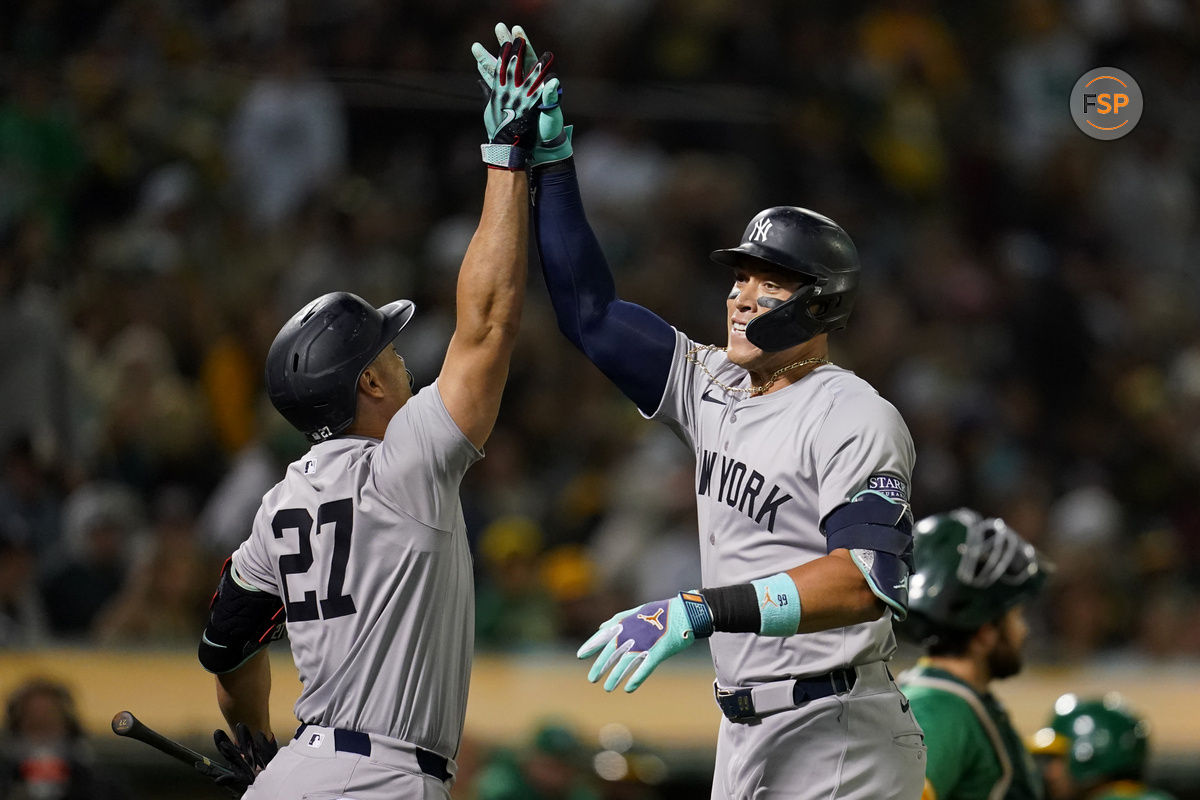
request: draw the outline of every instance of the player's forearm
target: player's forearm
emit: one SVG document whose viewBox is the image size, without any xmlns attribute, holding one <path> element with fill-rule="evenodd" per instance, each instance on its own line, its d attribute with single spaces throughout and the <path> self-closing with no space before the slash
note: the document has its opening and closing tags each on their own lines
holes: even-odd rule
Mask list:
<svg viewBox="0 0 1200 800">
<path fill-rule="evenodd" d="M 271 683 L 270 663 L 265 648 L 236 669 L 216 676 L 216 693 L 219 707 L 231 730 L 238 721 L 244 723 L 252 730 L 260 730 L 270 735 L 269 702 Z"/>
<path fill-rule="evenodd" d="M 844 550 L 836 550 L 830 554 L 788 571 L 757 579 L 746 584 L 702 589 L 699 593 L 680 593 L 696 636 L 702 638 L 716 631 L 756 633 L 767 636 L 789 636 L 851 625 L 879 618 L 884 606 L 870 590 L 862 574 Z"/>
<path fill-rule="evenodd" d="M 481 218 L 461 266 L 457 289 L 457 321 L 455 335 L 467 344 L 480 344 L 489 340 L 510 345 L 518 330 L 526 280 L 528 229 L 527 179 L 524 172 L 489 169 Z"/>
<path fill-rule="evenodd" d="M 830 554 L 789 570 L 788 574 L 794 581 L 799 592 L 802 614 L 797 633 L 805 633 L 852 625 L 877 619 L 883 613 L 884 605 L 871 591 L 861 571 L 855 566 L 847 550 L 836 550 Z"/>
<path fill-rule="evenodd" d="M 578 348 L 628 397 L 649 414 L 659 406 L 670 370 L 675 344 L 675 330 L 650 310 L 617 298 L 611 270 L 586 218 L 573 164 L 569 161 L 535 172 L 535 194 L 534 221 L 543 273 L 560 330 Z"/>
<path fill-rule="evenodd" d="M 585 349 L 584 331 L 594 328 L 608 312 L 609 307 L 616 299 L 615 285 L 609 265 L 586 217 L 573 162 L 569 161 L 535 171 L 534 182 L 536 202 L 533 211 L 535 235 L 545 280 L 561 332 L 578 348 Z"/>
</svg>

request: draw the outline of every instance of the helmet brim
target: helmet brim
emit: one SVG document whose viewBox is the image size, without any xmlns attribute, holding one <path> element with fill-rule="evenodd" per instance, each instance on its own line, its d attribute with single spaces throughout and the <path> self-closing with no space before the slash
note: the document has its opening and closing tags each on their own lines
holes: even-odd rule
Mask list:
<svg viewBox="0 0 1200 800">
<path fill-rule="evenodd" d="M 743 243 L 737 247 L 715 250 L 710 253 L 710 258 L 713 262 L 727 266 L 734 267 L 740 264 L 744 259 L 748 258 L 791 269 L 787 265 L 778 263 L 778 259 L 772 251 L 757 243 Z"/>
<path fill-rule="evenodd" d="M 378 350 L 380 351 L 394 340 L 415 314 L 415 305 L 411 300 L 402 299 L 386 304 L 378 309 L 384 318 Z"/>
<path fill-rule="evenodd" d="M 756 242 L 746 242 L 734 248 L 721 249 L 710 252 L 710 260 L 718 264 L 730 267 L 736 267 L 744 263 L 748 259 L 800 276 L 810 282 L 814 282 L 818 279 L 814 271 L 806 269 L 799 265 L 795 264 L 778 251 Z"/>
</svg>

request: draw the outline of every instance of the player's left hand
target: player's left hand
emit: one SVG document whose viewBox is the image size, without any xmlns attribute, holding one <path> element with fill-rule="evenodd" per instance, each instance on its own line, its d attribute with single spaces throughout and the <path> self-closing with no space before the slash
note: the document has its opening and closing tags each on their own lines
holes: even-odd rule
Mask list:
<svg viewBox="0 0 1200 800">
<path fill-rule="evenodd" d="M 579 648 L 577 658 L 586 659 L 599 652 L 588 676 L 589 681 L 595 683 L 611 669 L 603 688 L 610 693 L 632 669 L 632 675 L 623 687 L 626 692 L 634 692 L 657 666 L 671 656 L 691 646 L 696 638 L 681 598 L 677 597 L 650 603 L 619 613 L 601 625 L 596 633 Z"/>
<path fill-rule="evenodd" d="M 547 76 L 541 90 L 540 114 L 537 119 L 537 129 L 530 163 L 531 167 L 543 166 L 564 160 L 572 155 L 572 126 L 564 124 L 560 103 L 561 93 L 558 77 Z M 537 67 L 539 60 L 526 32 L 519 24 L 510 29 L 503 23 L 498 23 L 495 28 L 498 45 L 502 54 L 505 47 L 519 39 L 526 42 L 521 62 L 525 75 L 532 74 Z M 472 53 L 476 61 L 478 71 L 486 94 L 495 81 L 500 62 L 484 45 L 476 41 L 472 46 Z"/>
<path fill-rule="evenodd" d="M 552 77 L 550 71 L 554 54 L 547 52 L 539 58 L 534 56 L 525 39 L 519 36 L 504 41 L 498 59 L 493 59 L 477 42 L 472 49 L 484 85 L 487 98 L 484 119 L 488 142 L 483 149 L 484 161 L 490 165 L 510 169 L 519 169 L 525 166 L 537 139 L 537 125 L 545 82 Z M 503 39 L 511 36 L 501 22 L 497 27 L 497 37 Z"/>
<path fill-rule="evenodd" d="M 243 723 L 237 723 L 234 731 L 238 741 L 234 743 L 222 728 L 214 731 L 214 742 L 219 753 L 227 762 L 232 775 L 207 770 L 204 764 L 196 764 L 197 770 L 211 778 L 219 785 L 229 790 L 236 797 L 240 797 L 278 752 L 278 746 L 273 736 L 269 737 L 261 731 L 252 734 L 249 728 Z"/>
</svg>

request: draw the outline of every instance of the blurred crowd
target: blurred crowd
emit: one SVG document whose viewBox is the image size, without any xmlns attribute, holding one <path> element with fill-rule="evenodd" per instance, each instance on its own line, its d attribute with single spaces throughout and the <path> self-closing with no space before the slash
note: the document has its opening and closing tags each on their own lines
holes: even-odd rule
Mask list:
<svg viewBox="0 0 1200 800">
<path fill-rule="evenodd" d="M 836 218 L 858 243 L 865 283 L 850 329 L 833 337 L 834 360 L 868 379 L 905 414 L 918 450 L 913 496 L 917 516 L 965 504 L 1002 517 L 1049 554 L 1059 569 L 1035 618 L 1034 657 L 1049 661 L 1200 659 L 1200 287 L 1197 283 L 1200 30 L 1195 4 L 1179 0 L 1033 0 L 753 3 L 663 0 L 394 3 L 383 0 L 37 0 L 0 6 L 0 583 L 0 648 L 58 642 L 193 644 L 221 561 L 246 534 L 259 498 L 305 445 L 265 402 L 260 374 L 267 345 L 282 322 L 314 295 L 347 288 L 378 304 L 409 296 L 419 312 L 399 345 L 421 385 L 434 380 L 453 326 L 453 280 L 482 203 L 481 112 L 469 49 L 501 20 L 526 26 L 537 48 L 555 50 L 589 213 L 622 292 L 700 340 L 723 343 L 726 275 L 706 253 L 735 243 L 754 212 L 775 203 L 808 206 Z M 526 314 L 499 425 L 462 491 L 478 569 L 480 647 L 574 646 L 631 597 L 659 596 L 699 582 L 691 454 L 664 430 L 649 424 L 558 334 L 533 261 Z M 1091 141 L 1073 126 L 1065 99 L 1080 74 L 1110 64 L 1133 74 L 1147 99 L 1139 127 L 1118 142 Z"/>
</svg>

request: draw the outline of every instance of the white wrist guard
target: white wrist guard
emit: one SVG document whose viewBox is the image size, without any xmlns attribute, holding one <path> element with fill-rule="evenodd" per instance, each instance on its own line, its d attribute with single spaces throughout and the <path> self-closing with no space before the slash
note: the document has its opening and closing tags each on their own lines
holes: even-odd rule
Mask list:
<svg viewBox="0 0 1200 800">
<path fill-rule="evenodd" d="M 509 144 L 500 144 L 486 143 L 481 145 L 482 159 L 484 163 L 491 167 L 515 171 L 524 169 L 529 161 L 530 151 L 524 148 Z"/>
</svg>

